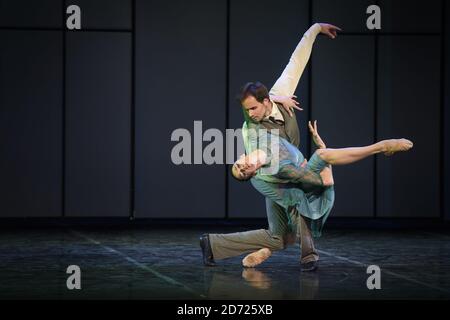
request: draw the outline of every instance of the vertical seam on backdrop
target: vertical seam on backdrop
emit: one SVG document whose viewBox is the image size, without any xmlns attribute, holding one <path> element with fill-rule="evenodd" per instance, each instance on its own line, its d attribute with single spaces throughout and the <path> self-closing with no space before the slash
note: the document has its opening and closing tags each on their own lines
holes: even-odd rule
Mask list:
<svg viewBox="0 0 450 320">
<path fill-rule="evenodd" d="M 313 55 L 311 52 L 310 60 L 308 66 L 308 93 L 309 99 L 308 104 L 307 117 L 308 121 L 310 121 L 312 117 L 312 103 L 313 97 L 312 99 L 313 93 L 312 86 L 312 82 L 313 76 L 312 78 L 313 62 Z M 306 149 L 308 153 L 308 157 L 310 157 L 312 152 L 312 148 L 311 139 L 309 135 L 309 130 L 307 129 L 306 145 Z M 313 25 L 312 24 L 313 18 L 313 1 L 309 0 L 308 7 L 309 22 L 309 26 Z"/>
<path fill-rule="evenodd" d="M 62 22 L 62 133 L 61 131 L 62 136 L 61 140 L 62 144 L 62 174 L 61 181 L 62 179 L 61 192 L 61 216 L 64 217 L 66 216 L 66 190 L 65 186 L 66 182 L 66 39 L 65 16 L 65 0 L 62 0 L 62 16 L 61 14 Z"/>
<path fill-rule="evenodd" d="M 376 143 L 378 139 L 378 76 L 379 78 L 378 70 L 379 48 L 379 36 L 378 31 L 379 30 L 375 29 L 374 40 L 374 76 L 373 99 L 374 97 L 373 106 L 373 126 L 374 124 L 373 133 L 373 143 Z M 377 218 L 378 214 L 377 210 L 378 210 L 377 202 L 378 200 L 378 175 L 377 177 L 378 168 L 377 164 L 378 156 L 376 155 L 372 158 L 373 164 L 373 214 L 373 218 Z M 375 4 L 379 7 L 379 0 L 375 0 Z"/>
<path fill-rule="evenodd" d="M 226 0 L 226 26 L 225 28 L 226 36 L 225 51 L 226 49 L 225 58 L 225 146 L 226 146 L 225 150 L 228 150 L 226 135 L 226 130 L 229 126 L 229 98 L 230 92 L 229 88 L 230 74 L 230 21 L 230 16 L 231 0 Z M 229 178 L 228 174 L 227 153 L 225 152 L 224 166 L 225 170 L 225 219 L 229 219 Z M 233 147 L 234 145 L 234 136 L 233 138 Z M 232 152 L 234 155 L 234 147 Z"/>
<path fill-rule="evenodd" d="M 130 203 L 130 218 L 132 221 L 135 217 L 135 160 L 136 156 L 135 139 L 135 92 L 136 94 L 135 85 L 135 78 L 136 74 L 135 69 L 135 59 L 136 27 L 136 0 L 132 0 L 132 6 L 131 10 L 132 20 L 132 25 L 131 58 L 131 94 L 130 127 L 130 189 L 129 199 Z"/>
</svg>

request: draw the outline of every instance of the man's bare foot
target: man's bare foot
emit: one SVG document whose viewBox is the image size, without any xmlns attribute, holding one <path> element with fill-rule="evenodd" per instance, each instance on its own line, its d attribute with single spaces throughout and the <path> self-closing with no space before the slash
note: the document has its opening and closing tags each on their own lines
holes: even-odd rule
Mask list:
<svg viewBox="0 0 450 320">
<path fill-rule="evenodd" d="M 271 256 L 271 250 L 267 248 L 262 248 L 262 249 L 247 255 L 242 261 L 243 266 L 248 268 L 252 268 L 260 264 L 266 260 Z"/>
<path fill-rule="evenodd" d="M 333 186 L 334 184 L 333 174 L 332 173 L 331 166 L 326 166 L 320 173 L 322 180 L 324 186 Z"/>
<path fill-rule="evenodd" d="M 407 151 L 413 147 L 413 143 L 409 140 L 405 139 L 391 139 L 389 140 L 384 140 L 383 143 L 383 151 L 386 156 L 390 156 L 397 152 L 406 151 Z"/>
</svg>

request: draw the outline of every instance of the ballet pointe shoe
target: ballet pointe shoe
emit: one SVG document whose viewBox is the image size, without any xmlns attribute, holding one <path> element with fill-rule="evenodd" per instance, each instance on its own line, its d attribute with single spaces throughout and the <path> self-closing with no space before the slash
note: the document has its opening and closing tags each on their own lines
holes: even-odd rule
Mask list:
<svg viewBox="0 0 450 320">
<path fill-rule="evenodd" d="M 406 139 L 391 139 L 389 140 L 385 140 L 384 142 L 384 146 L 385 150 L 384 153 L 386 156 L 390 156 L 397 152 L 406 151 L 407 151 L 413 147 L 413 143 L 410 140 Z"/>
<path fill-rule="evenodd" d="M 260 264 L 266 260 L 271 256 L 271 250 L 267 248 L 262 248 L 262 249 L 247 255 L 242 261 L 243 266 L 248 268 L 252 268 Z"/>
</svg>

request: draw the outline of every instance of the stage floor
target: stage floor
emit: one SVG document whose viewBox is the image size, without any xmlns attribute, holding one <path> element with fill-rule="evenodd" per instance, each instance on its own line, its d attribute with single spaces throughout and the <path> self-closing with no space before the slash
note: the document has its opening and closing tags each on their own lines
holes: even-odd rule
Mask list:
<svg viewBox="0 0 450 320">
<path fill-rule="evenodd" d="M 198 241 L 199 235 L 205 232 L 231 232 L 249 230 L 248 226 L 203 226 L 187 225 L 174 227 L 168 226 L 131 228 L 113 226 L 109 228 L 73 226 L 57 228 L 8 228 L 0 231 L 0 299 L 450 299 L 450 234 L 441 230 L 362 229 L 354 228 L 325 230 L 323 237 L 315 241 L 320 254 L 320 265 L 318 271 L 311 273 L 300 273 L 298 244 L 273 254 L 265 263 L 255 269 L 244 269 L 240 263 L 243 256 L 219 261 L 217 267 L 203 267 Z M 66 272 L 68 265 L 78 265 L 81 270 L 81 290 L 67 290 L 66 281 L 69 276 Z M 381 269 L 381 290 L 369 290 L 365 284 L 369 276 L 366 272 L 369 265 L 378 265 Z"/>
</svg>

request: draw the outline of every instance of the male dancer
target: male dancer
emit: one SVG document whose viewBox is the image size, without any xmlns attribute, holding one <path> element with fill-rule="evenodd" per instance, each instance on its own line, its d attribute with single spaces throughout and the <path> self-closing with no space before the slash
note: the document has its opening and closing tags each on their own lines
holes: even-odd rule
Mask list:
<svg viewBox="0 0 450 320">
<path fill-rule="evenodd" d="M 266 197 L 266 206 L 269 225 L 269 230 L 262 229 L 239 233 L 225 234 L 215 234 L 203 235 L 200 239 L 200 245 L 202 249 L 204 264 L 208 266 L 216 265 L 214 259 L 222 259 L 265 248 L 272 250 L 280 250 L 285 248 L 290 241 L 292 233 L 298 229 L 290 223 L 292 212 L 288 212 L 280 205 Z M 269 129 L 275 128 L 280 129 L 281 135 L 298 148 L 300 140 L 298 125 L 295 116 L 291 111 L 287 112 L 283 108 L 272 101 L 268 95 L 263 98 L 259 93 L 261 86 L 257 84 L 249 84 L 244 87 L 241 103 L 244 108 L 244 115 L 251 117 L 253 121 L 260 122 L 265 127 Z M 297 46 L 282 74 L 270 91 L 270 95 L 285 96 L 289 97 L 293 95 L 311 54 L 313 44 L 318 34 L 322 33 L 335 40 L 339 28 L 329 24 L 316 23 L 306 32 Z M 316 269 L 319 256 L 315 249 L 310 232 L 302 217 L 300 217 L 301 257 L 301 263 L 302 271 L 311 271 Z M 246 138 L 244 129 L 243 134 L 244 141 Z"/>
</svg>

